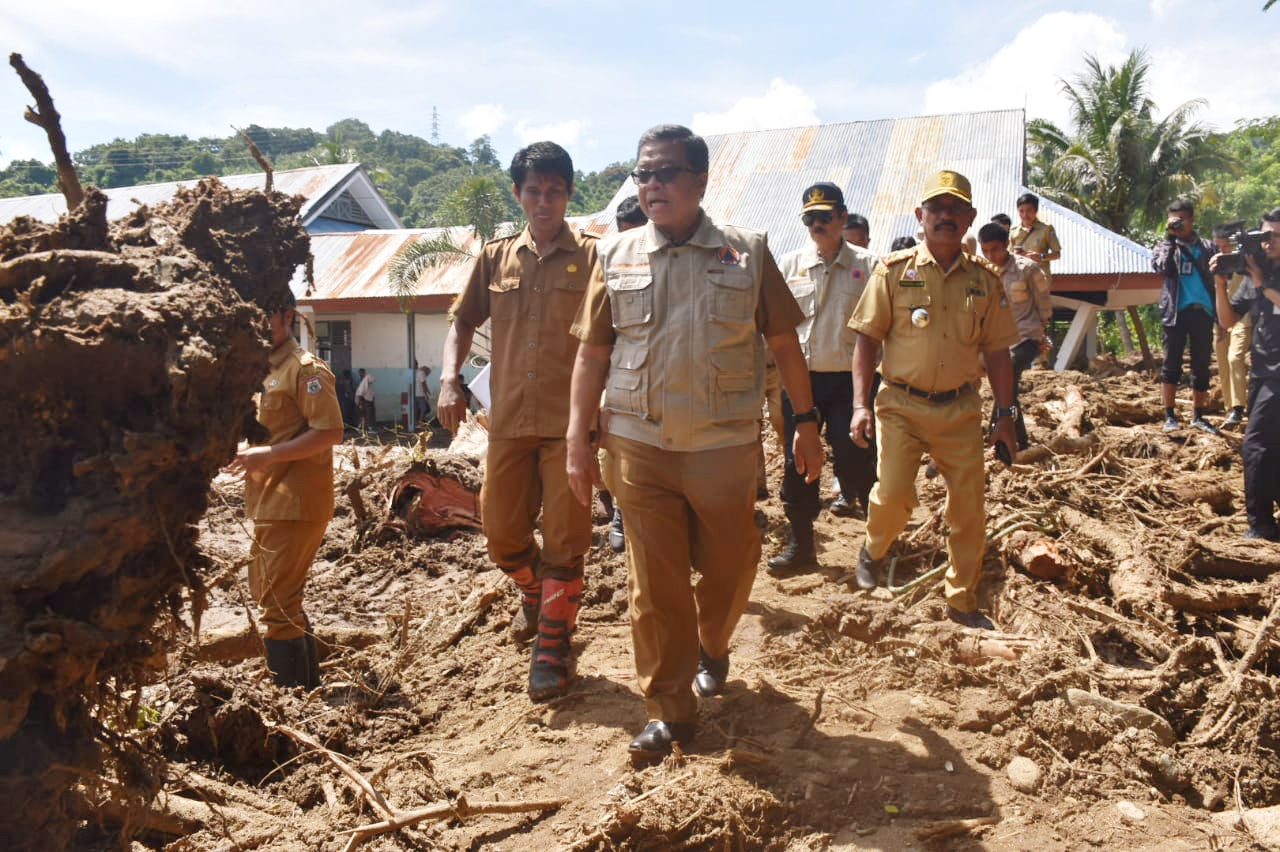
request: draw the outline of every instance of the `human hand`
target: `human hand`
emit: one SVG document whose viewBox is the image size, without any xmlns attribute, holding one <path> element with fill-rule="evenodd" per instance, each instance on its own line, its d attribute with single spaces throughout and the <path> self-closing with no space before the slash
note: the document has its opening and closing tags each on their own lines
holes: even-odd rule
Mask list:
<svg viewBox="0 0 1280 852">
<path fill-rule="evenodd" d="M 816 423 L 803 423 L 797 425 L 793 442 L 793 457 L 797 472 L 804 476 L 806 483 L 811 483 L 817 480 L 821 474 L 824 456 Z"/>
<path fill-rule="evenodd" d="M 451 433 L 456 432 L 458 427 L 466 418 L 468 409 L 465 396 L 462 391 L 459 379 L 455 378 L 442 380 L 437 403 L 437 418 L 442 426 Z"/>
<path fill-rule="evenodd" d="M 859 448 L 866 448 L 874 438 L 874 415 L 870 406 L 859 406 L 854 409 L 850 427 L 850 437 Z"/>
<path fill-rule="evenodd" d="M 589 440 L 581 437 L 568 437 L 566 441 L 566 470 L 571 491 L 582 505 L 590 506 L 593 487 L 602 488 L 603 482 L 600 473 L 597 453 Z"/>
<path fill-rule="evenodd" d="M 231 463 L 224 468 L 226 472 L 246 477 L 252 476 L 265 470 L 271 463 L 272 448 L 268 445 L 260 445 L 256 446 L 247 446 L 240 449 Z"/>
</svg>

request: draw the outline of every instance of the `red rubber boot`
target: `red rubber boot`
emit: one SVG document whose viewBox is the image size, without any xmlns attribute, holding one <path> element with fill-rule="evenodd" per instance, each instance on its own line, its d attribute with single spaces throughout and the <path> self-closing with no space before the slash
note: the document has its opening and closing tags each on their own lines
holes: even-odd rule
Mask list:
<svg viewBox="0 0 1280 852">
<path fill-rule="evenodd" d="M 534 644 L 529 680 L 529 695 L 535 700 L 542 700 L 564 694 L 570 677 L 570 638 L 576 626 L 576 620 L 584 580 L 580 577 L 572 580 L 544 579 L 542 586 L 542 604 L 538 619 L 537 637 Z"/>
</svg>

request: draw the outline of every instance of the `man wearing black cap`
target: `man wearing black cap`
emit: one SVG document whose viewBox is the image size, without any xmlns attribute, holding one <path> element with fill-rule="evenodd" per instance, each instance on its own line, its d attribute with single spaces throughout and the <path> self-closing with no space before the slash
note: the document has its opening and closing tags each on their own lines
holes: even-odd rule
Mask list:
<svg viewBox="0 0 1280 852">
<path fill-rule="evenodd" d="M 975 217 L 969 180 L 954 171 L 939 171 L 926 185 L 921 205 L 915 212 L 924 232 L 924 244 L 889 255 L 876 267 L 848 325 L 859 333 L 853 360 L 854 397 L 853 440 L 865 447 L 874 432 L 878 445 L 878 480 L 871 493 L 866 540 L 859 556 L 855 579 L 864 590 L 877 586 L 889 548 L 905 527 L 916 504 L 915 480 L 922 454 L 927 451 L 946 480 L 949 566 L 944 579 L 949 618 L 965 626 L 990 629 L 993 623 L 978 609 L 977 589 L 985 546 L 985 480 L 980 399 L 977 389 L 985 365 L 996 404 L 994 437 L 1008 460 L 1014 456 L 1016 440 L 1013 424 L 1012 364 L 1009 350 L 1020 338 L 996 275 L 986 263 L 962 251 L 962 239 Z M 882 383 L 871 411 L 871 388 L 876 356 L 883 343 Z"/>
<path fill-rule="evenodd" d="M 842 234 L 848 215 L 840 187 L 826 181 L 809 187 L 803 194 L 801 219 L 809 234 L 810 244 L 781 258 L 779 267 L 806 318 L 796 327 L 806 359 L 820 430 L 824 429 L 833 454 L 835 476 L 842 492 L 830 508 L 835 515 L 864 517 L 874 477 L 874 449 L 856 447 L 848 435 L 853 405 L 851 367 L 856 333 L 846 325 L 875 265 L 876 256 L 866 249 L 846 242 Z M 780 496 L 792 530 L 786 549 L 768 561 L 770 574 L 816 567 L 813 524 L 820 510 L 819 482 L 808 482 L 797 472 L 790 448 L 798 419 L 786 394 L 782 401 L 785 429 L 784 447 L 786 462 Z"/>
</svg>

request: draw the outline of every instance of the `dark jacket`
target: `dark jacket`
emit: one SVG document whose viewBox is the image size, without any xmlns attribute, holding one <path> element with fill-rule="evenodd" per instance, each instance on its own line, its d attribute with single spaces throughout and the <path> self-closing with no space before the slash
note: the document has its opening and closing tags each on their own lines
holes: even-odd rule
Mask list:
<svg viewBox="0 0 1280 852">
<path fill-rule="evenodd" d="M 1175 325 L 1178 317 L 1179 292 L 1180 288 L 1179 262 L 1183 253 L 1177 247 L 1176 241 L 1171 238 L 1164 238 L 1152 248 L 1152 269 L 1163 275 L 1159 307 L 1162 324 L 1167 327 Z M 1209 296 L 1212 300 L 1215 292 L 1212 275 L 1208 267 L 1208 260 L 1218 251 L 1212 242 L 1196 235 L 1194 240 L 1201 248 L 1201 257 L 1196 263 Z M 1211 306 L 1209 311 L 1211 315 L 1215 314 Z"/>
</svg>

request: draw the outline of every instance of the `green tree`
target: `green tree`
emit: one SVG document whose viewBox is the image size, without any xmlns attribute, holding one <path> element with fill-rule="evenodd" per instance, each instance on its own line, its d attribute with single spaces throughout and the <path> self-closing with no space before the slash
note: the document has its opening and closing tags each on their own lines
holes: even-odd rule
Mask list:
<svg viewBox="0 0 1280 852">
<path fill-rule="evenodd" d="M 1280 115 L 1268 118 L 1240 121 L 1232 131 L 1214 137 L 1214 142 L 1239 163 L 1239 169 L 1217 169 L 1209 171 L 1204 178 L 1206 190 L 1197 214 L 1197 221 L 1212 225 L 1244 219 L 1250 227 L 1255 227 L 1263 213 L 1280 205 Z"/>
<path fill-rule="evenodd" d="M 1210 129 L 1192 119 L 1205 104 L 1203 100 L 1188 101 L 1160 119 L 1148 92 L 1149 61 L 1144 51 L 1136 50 L 1119 66 L 1103 66 L 1095 56 L 1085 55 L 1087 70 L 1072 83 L 1062 82 L 1062 91 L 1070 101 L 1072 128 L 1068 133 L 1048 121 L 1038 120 L 1028 123 L 1030 157 L 1028 181 L 1034 189 L 1121 234 L 1129 234 L 1136 228 L 1151 227 L 1163 216 L 1166 203 L 1179 195 L 1200 196 L 1200 178 L 1211 168 L 1230 168 L 1233 160 L 1212 143 Z"/>
<path fill-rule="evenodd" d="M 504 194 L 492 176 L 475 176 L 466 180 L 443 200 L 435 216 L 440 225 L 469 225 L 483 242 L 490 240 L 501 223 L 508 218 Z"/>
</svg>

